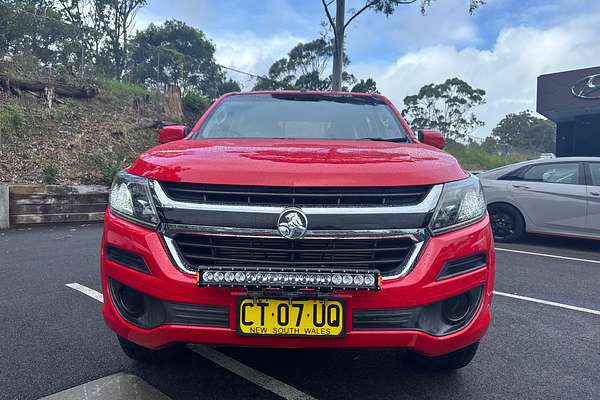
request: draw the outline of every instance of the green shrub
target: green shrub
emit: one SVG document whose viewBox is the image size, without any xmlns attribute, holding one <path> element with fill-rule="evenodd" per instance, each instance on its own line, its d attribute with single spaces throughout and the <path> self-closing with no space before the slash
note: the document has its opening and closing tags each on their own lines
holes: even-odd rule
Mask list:
<svg viewBox="0 0 600 400">
<path fill-rule="evenodd" d="M 68 79 L 69 73 L 66 67 L 62 64 L 59 64 L 54 67 L 54 72 L 55 78 L 58 82 L 67 83 Z"/>
<path fill-rule="evenodd" d="M 24 124 L 24 120 L 23 113 L 18 109 L 14 107 L 9 107 L 4 110 L 0 112 L 0 154 L 2 154 L 3 148 L 3 141 L 5 137 L 18 135 L 20 131 Z"/>
<path fill-rule="evenodd" d="M 0 123 L 4 131 L 10 132 L 14 134 L 18 133 L 24 124 L 24 117 L 22 111 L 14 107 L 9 107 L 0 113 Z"/>
<path fill-rule="evenodd" d="M 123 169 L 127 162 L 127 158 L 118 154 L 112 157 L 97 155 L 90 157 L 87 162 L 92 169 L 98 173 L 101 177 L 101 182 L 107 185 L 111 184 L 115 176 L 119 171 Z"/>
<path fill-rule="evenodd" d="M 99 81 L 99 85 L 101 90 L 106 94 L 112 97 L 119 98 L 127 98 L 137 96 L 144 96 L 150 94 L 148 89 L 141 85 L 131 83 L 123 81 L 108 79 L 104 79 Z"/>
<path fill-rule="evenodd" d="M 208 109 L 211 103 L 208 98 L 197 93 L 188 91 L 184 96 L 182 101 L 185 114 L 191 114 L 191 116 L 197 119 Z"/>
<path fill-rule="evenodd" d="M 123 168 L 123 164 L 116 162 L 111 163 L 106 163 L 101 166 L 98 170 L 102 176 L 104 184 L 110 185 L 118 172 Z"/>
<path fill-rule="evenodd" d="M 465 170 L 487 170 L 510 164 L 527 160 L 529 157 L 524 154 L 520 154 L 516 153 L 508 155 L 503 155 L 490 153 L 475 145 L 473 146 L 467 146 L 455 143 L 449 143 L 446 150 L 456 158 Z"/>
<path fill-rule="evenodd" d="M 57 183 L 57 179 L 59 171 L 57 166 L 53 163 L 49 163 L 42 169 L 41 176 L 42 182 L 49 185 L 52 185 Z"/>
<path fill-rule="evenodd" d="M 19 52 L 11 57 L 12 65 L 11 67 L 10 63 L 7 67 L 7 70 L 10 74 L 24 76 L 34 77 L 38 77 L 43 76 L 47 72 L 39 58 L 28 52 L 24 50 L 25 51 Z"/>
</svg>

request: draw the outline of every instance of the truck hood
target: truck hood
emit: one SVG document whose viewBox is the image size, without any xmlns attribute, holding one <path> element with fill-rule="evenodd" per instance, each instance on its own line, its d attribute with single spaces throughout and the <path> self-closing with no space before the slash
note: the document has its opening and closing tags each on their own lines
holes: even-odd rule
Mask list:
<svg viewBox="0 0 600 400">
<path fill-rule="evenodd" d="M 330 186 L 384 186 L 429 185 L 462 179 L 468 176 L 454 158 L 445 152 L 426 145 L 386 142 L 348 140 L 252 139 L 214 139 L 210 140 L 181 140 L 156 147 L 142 154 L 129 169 L 129 173 L 157 180 L 194 183 L 269 186 L 307 187 Z"/>
</svg>

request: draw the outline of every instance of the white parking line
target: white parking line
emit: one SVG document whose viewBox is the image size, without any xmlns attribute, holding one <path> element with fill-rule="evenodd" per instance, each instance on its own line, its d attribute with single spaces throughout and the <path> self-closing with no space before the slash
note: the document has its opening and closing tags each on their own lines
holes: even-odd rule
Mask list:
<svg viewBox="0 0 600 400">
<path fill-rule="evenodd" d="M 103 294 L 97 291 L 77 283 L 68 283 L 70 284 L 66 284 L 66 286 L 85 294 L 90 297 L 91 297 L 100 302 L 103 302 Z"/>
<path fill-rule="evenodd" d="M 287 400 L 316 400 L 315 398 L 291 386 L 272 377 L 254 369 L 218 351 L 203 345 L 194 345 L 191 350 L 212 362 L 249 381 Z M 95 290 L 76 283 L 71 283 L 66 286 L 85 294 L 100 302 L 103 302 L 103 295 Z"/>
<path fill-rule="evenodd" d="M 195 345 L 190 348 L 196 353 L 241 377 L 285 399 L 303 400 L 315 400 L 315 398 L 289 385 L 263 373 L 245 365 L 234 359 L 218 351 L 206 346 L 200 345 Z"/>
<path fill-rule="evenodd" d="M 544 257 L 560 259 L 565 260 L 575 261 L 591 263 L 600 264 L 600 260 L 585 259 L 572 257 L 562 256 L 550 254 L 532 252 L 520 250 L 501 248 L 496 247 L 495 249 L 498 251 L 502 251 L 521 254 L 531 255 Z"/>
<path fill-rule="evenodd" d="M 566 309 L 588 313 L 596 315 L 600 315 L 600 311 L 591 309 L 574 306 L 555 302 L 544 300 L 523 296 L 507 293 L 495 291 L 494 292 L 495 295 L 503 296 L 521 300 L 533 302 L 557 307 Z"/>
</svg>

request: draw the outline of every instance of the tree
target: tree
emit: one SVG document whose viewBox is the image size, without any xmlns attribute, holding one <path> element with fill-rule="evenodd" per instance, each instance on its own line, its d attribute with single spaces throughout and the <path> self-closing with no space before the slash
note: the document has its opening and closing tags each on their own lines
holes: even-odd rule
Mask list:
<svg viewBox="0 0 600 400">
<path fill-rule="evenodd" d="M 502 153 L 502 150 L 500 145 L 497 140 L 493 137 L 491 136 L 487 136 L 483 142 L 481 144 L 481 148 L 488 153 Z"/>
<path fill-rule="evenodd" d="M 458 141 L 465 141 L 473 130 L 484 125 L 473 112 L 474 108 L 485 103 L 485 90 L 471 87 L 468 83 L 456 78 L 451 78 L 440 84 L 430 84 L 422 87 L 417 95 L 407 96 L 404 100 L 405 108 L 402 112 L 414 129 L 433 128 L 440 130 L 448 139 Z"/>
<path fill-rule="evenodd" d="M 105 58 L 104 68 L 112 72 L 113 76 L 120 80 L 128 62 L 129 38 L 137 12 L 147 3 L 147 0 L 94 0 L 95 6 L 94 10 L 98 13 L 98 17 L 103 27 L 103 31 L 107 37 L 105 43 L 105 48 L 103 54 Z"/>
<path fill-rule="evenodd" d="M 65 39 L 76 34 L 76 27 L 63 23 L 60 19 L 60 15 L 54 7 L 53 1 L 48 0 L 14 0 L 4 3 L 0 3 L 0 56 L 7 55 L 11 57 L 22 54 L 31 55 L 39 59 L 42 64 L 49 65 L 57 64 L 62 57 L 60 55 Z"/>
<path fill-rule="evenodd" d="M 242 90 L 240 84 L 236 81 L 232 79 L 229 78 L 220 83 L 220 88 L 218 89 L 219 93 L 217 94 L 221 95 L 226 93 L 235 92 L 241 92 Z"/>
<path fill-rule="evenodd" d="M 254 85 L 254 90 L 289 90 L 295 88 L 295 82 L 297 78 L 289 72 L 288 62 L 288 58 L 283 58 L 274 62 L 269 69 L 266 77 L 259 77 L 255 86 Z"/>
<path fill-rule="evenodd" d="M 144 31 L 138 31 L 131 42 L 130 67 L 129 76 L 133 82 L 148 85 L 170 84 L 179 86 L 184 90 L 194 90 L 200 95 L 213 99 L 217 97 L 226 91 L 240 91 L 239 84 L 230 80 L 226 80 L 221 68 L 217 65 L 214 56 L 215 48 L 211 41 L 207 39 L 203 32 L 180 21 L 170 20 L 159 26 L 151 23 Z"/>
<path fill-rule="evenodd" d="M 287 57 L 281 59 L 272 64 L 266 77 L 258 79 L 257 83 L 254 88 L 256 90 L 289 90 L 293 89 L 304 90 L 324 90 L 329 88 L 331 84 L 331 77 L 323 75 L 332 57 L 333 45 L 331 41 L 324 36 L 307 43 L 300 43 L 290 50 Z M 354 83 L 355 79 L 353 75 L 345 73 L 343 77 L 342 82 L 346 85 L 345 90 L 350 85 Z M 350 63 L 349 59 L 345 56 L 344 60 L 345 66 Z"/>
<path fill-rule="evenodd" d="M 369 78 L 366 80 L 361 79 L 358 83 L 355 84 L 351 90 L 351 92 L 372 93 L 380 93 L 378 92 L 376 82 L 371 78 Z"/>
<path fill-rule="evenodd" d="M 128 41 L 130 32 L 133 26 L 134 20 L 138 10 L 146 4 L 147 0 L 113 0 L 112 3 L 117 5 L 116 10 L 117 21 L 120 26 L 121 33 L 123 40 L 123 66 L 127 65 L 128 47 Z"/>
<path fill-rule="evenodd" d="M 550 152 L 555 152 L 556 131 L 556 127 L 554 123 L 546 119 L 535 117 L 531 111 L 528 110 L 517 113 L 512 113 L 505 116 L 492 131 L 492 136 L 497 142 L 517 148 L 531 153 Z"/>
<path fill-rule="evenodd" d="M 329 76 L 323 75 L 332 57 L 333 47 L 333 43 L 324 36 L 307 43 L 300 43 L 290 50 L 287 56 L 273 63 L 268 72 L 267 77 L 258 79 L 255 90 L 289 90 L 293 89 L 310 90 L 324 90 L 330 87 L 331 81 Z M 351 85 L 355 78 L 349 74 L 345 74 L 342 81 L 346 85 Z M 344 62 L 347 66 L 350 61 L 346 56 Z"/>
<path fill-rule="evenodd" d="M 136 14 L 145 4 L 147 0 L 0 0 L 0 56 L 6 55 L 12 57 L 22 54 L 29 54 L 37 58 L 43 66 L 56 67 L 74 74 L 77 69 L 83 74 L 85 65 L 90 64 L 96 67 L 103 75 L 120 79 L 126 66 L 130 34 Z"/>
<path fill-rule="evenodd" d="M 412 4 L 420 1 L 421 13 L 425 14 L 426 10 L 431 4 L 433 0 L 364 0 L 363 6 L 357 10 L 350 10 L 350 16 L 345 23 L 345 0 L 322 0 L 322 2 L 325 14 L 334 34 L 334 42 L 332 82 L 332 86 L 333 90 L 341 90 L 342 80 L 344 45 L 344 41 L 346 29 L 351 23 L 355 19 L 366 10 L 371 10 L 389 16 L 393 14 L 398 6 Z M 481 5 L 485 4 L 485 0 L 469 0 L 469 12 L 472 13 Z M 336 3 L 336 18 L 333 17 L 329 7 L 335 1 Z"/>
</svg>

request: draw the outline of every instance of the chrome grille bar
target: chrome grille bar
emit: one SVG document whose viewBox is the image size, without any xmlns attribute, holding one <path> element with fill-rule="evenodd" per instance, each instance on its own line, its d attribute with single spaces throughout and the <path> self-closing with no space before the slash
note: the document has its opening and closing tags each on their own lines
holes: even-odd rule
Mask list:
<svg viewBox="0 0 600 400">
<path fill-rule="evenodd" d="M 308 230 L 302 240 L 311 239 L 376 239 L 399 238 L 409 238 L 415 242 L 419 242 L 425 240 L 428 236 L 426 229 L 396 229 L 374 230 L 341 230 Z M 177 233 L 193 233 L 201 235 L 228 236 L 233 236 L 263 238 L 281 238 L 279 231 L 275 229 L 262 229 L 230 227 L 205 226 L 201 225 L 172 224 L 164 224 L 158 229 L 167 236 L 171 237 Z"/>
<path fill-rule="evenodd" d="M 303 212 L 308 216 L 313 215 L 342 214 L 350 215 L 393 214 L 423 214 L 431 212 L 436 206 L 442 192 L 443 184 L 433 186 L 425 198 L 419 203 L 415 205 L 399 206 L 386 206 L 346 207 L 342 206 L 336 207 L 320 207 L 310 206 L 302 207 Z M 177 201 L 169 198 L 160 184 L 156 181 L 151 181 L 158 207 L 170 209 L 234 212 L 245 213 L 264 213 L 269 214 L 278 215 L 286 208 L 283 206 L 234 205 L 223 204 L 201 203 Z"/>
</svg>

